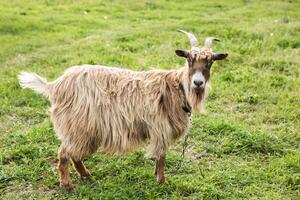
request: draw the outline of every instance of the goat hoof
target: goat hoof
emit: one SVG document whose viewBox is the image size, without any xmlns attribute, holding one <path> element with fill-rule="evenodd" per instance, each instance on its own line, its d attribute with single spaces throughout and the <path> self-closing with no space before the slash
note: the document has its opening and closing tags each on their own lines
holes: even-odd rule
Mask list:
<svg viewBox="0 0 300 200">
<path fill-rule="evenodd" d="M 92 180 L 91 176 L 82 176 L 80 177 L 81 181 L 88 183 L 86 182 L 91 182 Z"/>
<path fill-rule="evenodd" d="M 61 188 L 66 191 L 69 192 L 70 192 L 75 188 L 70 184 L 66 184 L 60 183 L 60 188 Z"/>
<path fill-rule="evenodd" d="M 162 184 L 167 185 L 165 186 L 170 186 L 170 185 L 169 181 L 165 180 Z"/>
<path fill-rule="evenodd" d="M 160 179 L 162 180 L 157 180 L 159 184 L 160 184 L 168 186 L 171 184 L 165 179 Z"/>
</svg>

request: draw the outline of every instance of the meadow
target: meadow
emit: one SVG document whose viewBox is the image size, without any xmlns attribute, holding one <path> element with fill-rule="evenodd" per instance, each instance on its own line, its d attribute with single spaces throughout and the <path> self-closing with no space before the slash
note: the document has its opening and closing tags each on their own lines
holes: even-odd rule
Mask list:
<svg viewBox="0 0 300 200">
<path fill-rule="evenodd" d="M 300 1 L 257 1 L 253 0 L 235 1 L 216 0 L 212 1 L 191 0 L 187 1 L 138 1 L 120 0 L 108 1 L 12 0 L 8 1 L 0 0 L 0 199 L 300 199 Z M 96 154 L 86 159 L 85 163 L 92 173 L 93 181 L 89 183 L 83 183 L 77 178 L 75 170 L 71 167 L 71 176 L 76 189 L 72 193 L 67 193 L 60 189 L 56 170 L 58 141 L 47 113 L 50 104 L 47 99 L 29 90 L 23 90 L 19 85 L 17 77 L 20 71 L 33 71 L 53 81 L 69 66 L 83 64 L 100 64 L 139 70 L 179 68 L 185 61 L 174 54 L 175 49 L 190 49 L 187 38 L 176 30 L 181 29 L 193 32 L 202 44 L 206 36 L 214 36 L 222 40 L 214 45 L 215 52 L 225 52 L 229 54 L 227 60 L 214 64 L 211 80 L 212 89 L 208 98 L 204 115 L 194 113 L 192 127 L 189 132 L 188 145 L 182 167 L 176 171 L 177 165 L 181 159 L 182 141 L 172 147 L 167 155 L 167 178 L 171 184 L 167 186 L 157 184 L 153 175 L 154 159 L 145 158 L 143 149 L 124 156 L 110 156 Z"/>
</svg>

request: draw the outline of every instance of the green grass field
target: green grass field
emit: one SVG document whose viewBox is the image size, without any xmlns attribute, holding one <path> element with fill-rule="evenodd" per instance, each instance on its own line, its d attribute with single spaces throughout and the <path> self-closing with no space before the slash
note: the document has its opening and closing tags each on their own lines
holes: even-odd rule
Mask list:
<svg viewBox="0 0 300 200">
<path fill-rule="evenodd" d="M 198 199 L 300 199 L 300 1 L 256 1 L 252 0 L 236 1 L 138 1 L 74 1 L 0 0 L 0 199 Z M 213 87 L 207 102 L 206 115 L 194 114 L 188 148 L 182 168 L 175 170 L 180 158 L 182 142 L 173 146 L 168 153 L 166 174 L 171 186 L 158 185 L 153 175 L 154 160 L 144 157 L 144 149 L 125 156 L 116 156 L 112 157 L 96 154 L 84 161 L 94 177 L 92 183 L 83 183 L 77 177 L 72 167 L 71 174 L 75 189 L 71 194 L 60 190 L 56 170 L 58 141 L 47 113 L 49 105 L 47 99 L 29 90 L 22 90 L 18 83 L 17 76 L 20 71 L 33 71 L 51 80 L 55 79 L 69 66 L 88 63 L 116 66 L 138 70 L 146 70 L 155 68 L 168 69 L 179 68 L 185 61 L 175 55 L 174 50 L 190 48 L 188 41 L 184 35 L 175 31 L 180 28 L 195 33 L 202 43 L 206 36 L 215 36 L 223 41 L 213 46 L 216 52 L 229 52 L 228 60 L 214 64 L 211 82 Z"/>
</svg>

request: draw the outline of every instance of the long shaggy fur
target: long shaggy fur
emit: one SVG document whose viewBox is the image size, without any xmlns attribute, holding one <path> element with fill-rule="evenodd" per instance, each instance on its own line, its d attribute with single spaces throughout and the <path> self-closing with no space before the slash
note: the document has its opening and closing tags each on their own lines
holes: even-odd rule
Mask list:
<svg viewBox="0 0 300 200">
<path fill-rule="evenodd" d="M 161 70 L 156 70 L 144 72 L 135 72 L 130 70 L 100 66 L 83 65 L 70 68 L 59 79 L 48 83 L 43 79 L 36 75 L 27 73 L 19 77 L 22 86 L 30 88 L 47 96 L 50 100 L 52 105 L 50 111 L 55 130 L 59 137 L 65 150 L 72 158 L 79 159 L 98 150 L 110 154 L 123 154 L 137 147 L 149 143 L 148 153 L 153 156 L 157 157 L 163 154 L 171 144 L 181 137 L 186 132 L 189 127 L 189 117 L 187 112 L 182 109 L 185 105 L 190 103 L 194 108 L 199 108 L 201 103 L 188 88 L 188 76 L 186 71 L 186 67 L 176 70 L 165 71 Z M 179 89 L 181 84 L 184 90 Z M 189 98 L 192 102 L 187 102 Z"/>
</svg>

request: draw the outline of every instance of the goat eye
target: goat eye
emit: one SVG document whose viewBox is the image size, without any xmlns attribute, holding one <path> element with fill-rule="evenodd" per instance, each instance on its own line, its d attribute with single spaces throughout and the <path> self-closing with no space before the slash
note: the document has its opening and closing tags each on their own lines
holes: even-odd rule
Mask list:
<svg viewBox="0 0 300 200">
<path fill-rule="evenodd" d="M 213 62 L 211 61 L 210 60 L 207 64 L 207 68 L 209 68 L 210 69 Z"/>
<path fill-rule="evenodd" d="M 187 62 L 188 60 L 189 67 L 192 67 L 193 63 L 193 59 L 189 57 L 188 56 Z"/>
</svg>

